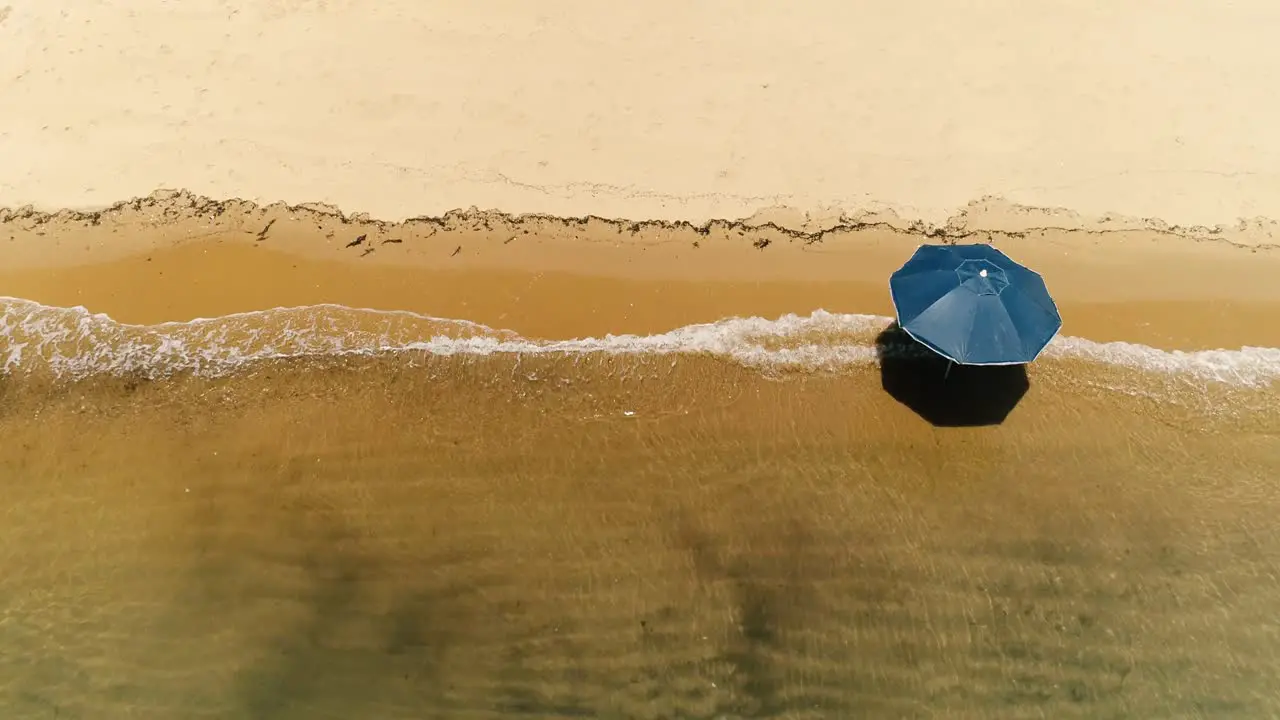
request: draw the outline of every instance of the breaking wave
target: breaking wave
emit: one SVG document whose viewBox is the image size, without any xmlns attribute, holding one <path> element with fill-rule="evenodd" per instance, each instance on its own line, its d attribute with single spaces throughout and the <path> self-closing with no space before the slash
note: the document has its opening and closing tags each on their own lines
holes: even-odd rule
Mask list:
<svg viewBox="0 0 1280 720">
<path fill-rule="evenodd" d="M 431 317 L 403 311 L 369 310 L 330 305 L 283 308 L 147 326 L 125 324 L 81 307 L 53 307 L 22 299 L 0 297 L 0 370 L 5 374 L 50 373 L 58 378 L 79 379 L 98 374 L 128 374 L 156 378 L 183 371 L 209 377 L 226 375 L 249 363 L 272 359 L 375 354 L 416 351 L 436 355 L 549 354 L 710 354 L 755 367 L 831 370 L 877 362 L 876 336 L 891 323 L 891 318 L 876 315 L 831 313 L 820 309 L 806 316 L 790 314 L 775 319 L 734 317 L 651 335 L 612 335 L 564 340 L 537 339 L 463 320 Z M 1245 347 L 1232 350 L 1172 351 L 1123 342 L 1101 343 L 1073 337 L 1058 337 L 1041 357 L 1092 361 L 1135 370 L 1177 375 L 1189 380 L 1249 387 L 1265 387 L 1280 377 L 1280 348 Z"/>
</svg>

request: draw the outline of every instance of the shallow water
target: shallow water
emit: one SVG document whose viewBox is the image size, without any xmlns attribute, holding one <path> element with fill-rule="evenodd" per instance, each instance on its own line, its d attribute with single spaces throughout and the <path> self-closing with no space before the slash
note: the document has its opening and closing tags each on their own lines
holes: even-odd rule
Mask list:
<svg viewBox="0 0 1280 720">
<path fill-rule="evenodd" d="M 445 354 L 441 325 L 394 352 L 273 351 L 252 362 L 163 368 L 154 358 L 203 357 L 182 328 L 127 329 L 85 314 L 77 327 L 100 333 L 31 344 L 31 315 L 9 314 L 9 358 L 26 328 L 25 354 L 0 381 L 4 515 L 0 538 L 0 716 L 173 718 L 770 717 L 1264 717 L 1280 712 L 1280 488 L 1280 408 L 1262 350 L 1203 356 L 1066 342 L 1030 368 L 1024 392 L 971 392 L 969 400 L 1009 404 L 1003 425 L 936 428 L 884 389 L 895 371 L 898 396 L 918 405 L 937 371 L 881 337 L 885 320 L 854 315 L 795 319 L 789 335 L 753 319 L 755 335 L 690 344 L 685 340 L 609 339 L 548 347 L 510 336 Z M 128 359 L 85 373 L 89 357 Z M 965 386 L 982 390 L 991 378 L 959 375 Z"/>
</svg>

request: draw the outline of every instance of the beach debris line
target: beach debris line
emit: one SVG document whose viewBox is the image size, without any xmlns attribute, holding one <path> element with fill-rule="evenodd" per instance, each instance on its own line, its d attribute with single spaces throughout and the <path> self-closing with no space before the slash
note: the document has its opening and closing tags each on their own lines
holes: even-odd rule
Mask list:
<svg viewBox="0 0 1280 720">
<path fill-rule="evenodd" d="M 256 241 L 261 241 L 265 240 L 268 233 L 277 221 L 277 219 L 273 217 L 257 234 Z"/>
</svg>

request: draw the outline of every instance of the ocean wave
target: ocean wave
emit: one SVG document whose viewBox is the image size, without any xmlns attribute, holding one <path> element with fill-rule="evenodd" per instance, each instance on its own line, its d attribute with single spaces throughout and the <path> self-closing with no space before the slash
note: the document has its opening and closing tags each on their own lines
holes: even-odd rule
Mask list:
<svg viewBox="0 0 1280 720">
<path fill-rule="evenodd" d="M 0 371 L 7 375 L 46 372 L 61 378 L 79 379 L 98 374 L 128 374 L 156 378 L 184 371 L 208 377 L 226 375 L 249 363 L 271 359 L 374 354 L 416 351 L 439 356 L 513 354 L 710 354 L 755 367 L 830 370 L 877 363 L 886 347 L 877 348 L 876 338 L 893 320 L 885 316 L 817 311 L 805 316 L 790 314 L 778 318 L 734 317 L 651 335 L 612 335 L 564 340 L 535 339 L 465 320 L 430 317 L 409 312 L 362 309 L 331 305 L 282 308 L 145 326 L 121 323 L 81 307 L 54 307 L 19 298 L 0 297 Z M 1058 337 L 1041 357 L 1081 360 L 1235 386 L 1262 387 L 1280 378 L 1280 348 L 1244 347 L 1234 350 L 1172 351 L 1124 342 L 1100 343 L 1077 337 Z M 890 352 L 927 352 L 899 342 Z"/>
</svg>

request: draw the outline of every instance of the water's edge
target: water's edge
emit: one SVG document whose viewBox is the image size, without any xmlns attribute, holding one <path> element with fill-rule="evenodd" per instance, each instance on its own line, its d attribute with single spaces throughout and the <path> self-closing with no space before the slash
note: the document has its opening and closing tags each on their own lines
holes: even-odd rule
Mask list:
<svg viewBox="0 0 1280 720">
<path fill-rule="evenodd" d="M 280 308 L 147 326 L 125 324 L 81 307 L 54 307 L 14 297 L 0 297 L 0 367 L 5 375 L 38 373 L 76 380 L 99 374 L 131 374 L 155 378 L 183 371 L 210 378 L 226 375 L 249 363 L 266 360 L 324 356 L 365 355 L 414 351 L 438 356 L 513 354 L 709 354 L 761 369 L 835 370 L 845 367 L 874 364 L 884 354 L 920 352 L 886 332 L 893 318 L 878 315 L 834 313 L 819 309 L 806 316 L 790 314 L 775 318 L 731 317 L 651 335 L 622 334 L 570 339 L 538 339 L 460 319 L 433 317 L 410 312 L 354 308 L 331 304 Z M 1179 376 L 1187 380 L 1242 387 L 1266 387 L 1280 377 L 1280 348 L 1254 347 L 1196 351 L 1165 350 L 1126 342 L 1101 343 L 1078 337 L 1058 336 L 1042 357 L 1100 363 L 1133 370 Z"/>
</svg>

